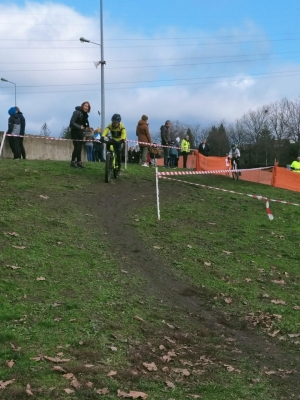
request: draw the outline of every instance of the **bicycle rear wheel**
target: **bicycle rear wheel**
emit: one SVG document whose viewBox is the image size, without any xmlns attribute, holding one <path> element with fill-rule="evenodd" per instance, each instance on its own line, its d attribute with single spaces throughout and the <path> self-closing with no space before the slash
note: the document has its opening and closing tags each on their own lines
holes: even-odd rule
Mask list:
<svg viewBox="0 0 300 400">
<path fill-rule="evenodd" d="M 232 171 L 232 176 L 234 180 L 238 180 L 239 178 L 239 172 L 237 170 L 237 165 L 235 161 L 233 162 Z"/>
<path fill-rule="evenodd" d="M 105 174 L 105 182 L 108 183 L 109 183 L 111 178 L 112 166 L 111 153 L 109 152 L 107 152 L 106 157 Z"/>
</svg>

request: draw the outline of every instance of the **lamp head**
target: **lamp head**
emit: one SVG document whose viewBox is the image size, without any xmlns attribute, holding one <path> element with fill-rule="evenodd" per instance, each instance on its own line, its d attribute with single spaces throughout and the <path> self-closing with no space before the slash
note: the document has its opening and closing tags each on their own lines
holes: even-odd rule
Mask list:
<svg viewBox="0 0 300 400">
<path fill-rule="evenodd" d="M 89 40 L 88 40 L 83 37 L 82 36 L 79 40 L 83 43 L 85 42 L 88 43 L 91 41 Z"/>
<path fill-rule="evenodd" d="M 8 82 L 5 78 L 1 78 L 1 81 L 6 82 Z"/>
</svg>

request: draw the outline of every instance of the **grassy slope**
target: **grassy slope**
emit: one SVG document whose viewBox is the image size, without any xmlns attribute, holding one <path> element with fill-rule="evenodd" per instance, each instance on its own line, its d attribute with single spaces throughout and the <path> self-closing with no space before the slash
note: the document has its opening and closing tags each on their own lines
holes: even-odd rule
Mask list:
<svg viewBox="0 0 300 400">
<path fill-rule="evenodd" d="M 150 299 L 144 299 L 137 289 L 142 283 L 138 276 L 134 277 L 122 272 L 114 260 L 118 255 L 113 253 L 94 210 L 74 204 L 72 200 L 79 192 L 89 196 L 92 186 L 99 181 L 99 168 L 103 176 L 103 165 L 91 165 L 84 171 L 70 171 L 66 163 L 0 161 L 1 184 L 0 203 L 0 267 L 1 330 L 0 335 L 0 380 L 16 379 L 14 383 L 0 392 L 0 399 L 25 398 L 25 385 L 30 384 L 35 396 L 45 400 L 70 398 L 63 390 L 74 387 L 59 373 L 51 370 L 53 363 L 46 360 L 32 361 L 31 357 L 46 356 L 71 359 L 61 366 L 68 372 L 72 372 L 83 386 L 71 396 L 79 399 L 100 398 L 93 388 L 87 388 L 86 383 L 91 381 L 97 389 L 108 387 L 111 393 L 102 398 L 117 399 L 117 390 L 140 390 L 148 393 L 150 399 L 186 399 L 189 394 L 202 393 L 206 399 L 274 399 L 274 387 L 248 363 L 245 369 L 241 360 L 241 374 L 224 372 L 212 363 L 199 378 L 196 373 L 185 379 L 177 378 L 169 372 L 162 372 L 163 363 L 155 375 L 143 370 L 142 361 L 152 362 L 160 344 L 167 346 L 161 321 L 170 317 L 169 306 L 158 306 Z M 190 190 L 185 196 L 185 188 L 179 186 L 173 202 L 163 201 L 163 221 L 158 225 L 155 220 L 155 207 L 143 211 L 140 219 L 143 229 L 155 245 L 159 243 L 166 258 L 172 262 L 177 270 L 190 277 L 199 285 L 205 284 L 214 294 L 223 291 L 234 299 L 234 306 L 240 311 L 255 310 L 265 305 L 272 312 L 285 314 L 278 326 L 285 331 L 292 332 L 298 313 L 291 311 L 299 280 L 293 261 L 285 266 L 286 257 L 297 257 L 294 246 L 283 251 L 284 244 L 295 243 L 290 230 L 297 232 L 296 218 L 292 218 L 299 210 L 277 206 L 283 219 L 278 218 L 271 226 L 265 216 L 262 203 L 207 191 Z M 259 298 L 262 283 L 254 281 L 259 274 L 264 279 L 265 291 L 275 298 L 287 299 L 288 306 L 275 306 Z M 285 287 L 269 283 L 270 272 L 277 280 L 279 271 L 289 272 Z M 147 178 L 151 172 L 132 168 L 127 176 L 132 179 Z M 203 352 L 217 340 L 208 336 L 202 339 Z M 133 318 L 137 314 L 149 323 L 141 330 L 141 322 Z M 140 359 L 131 356 L 139 346 L 144 358 Z M 176 389 L 167 388 L 164 380 L 173 380 Z M 258 226 L 265 240 L 263 248 L 257 234 Z M 113 380 L 106 375 L 112 369 L 119 373 Z M 282 240 L 270 234 L 271 229 L 286 238 Z M 183 325 L 184 316 L 178 315 L 172 318 Z M 253 386 L 249 380 L 258 376 L 261 380 Z M 12 369 L 6 365 L 6 360 L 15 360 Z M 233 255 L 224 256 L 222 249 L 233 251 Z M 212 262 L 212 268 L 203 267 L 203 261 Z M 247 209 L 254 212 L 243 222 Z M 244 284 L 244 277 L 253 278 L 250 284 Z M 240 306 L 240 298 L 246 298 L 247 305 Z M 271 250 L 276 248 L 276 258 Z M 21 250 L 12 246 L 26 247 Z M 276 270 L 269 269 L 274 263 Z M 44 200 L 40 195 L 50 196 Z M 15 270 L 7 266 L 18 266 Z M 267 272 L 265 276 L 258 268 Z"/>
</svg>

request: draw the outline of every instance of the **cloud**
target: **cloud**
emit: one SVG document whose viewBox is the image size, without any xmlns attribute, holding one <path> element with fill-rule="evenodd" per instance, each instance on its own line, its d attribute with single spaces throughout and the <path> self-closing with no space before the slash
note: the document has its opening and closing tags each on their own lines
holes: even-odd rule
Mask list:
<svg viewBox="0 0 300 400">
<path fill-rule="evenodd" d="M 275 79 L 260 79 L 269 75 L 253 75 L 262 72 L 269 74 L 277 70 L 279 75 L 297 69 L 299 65 L 285 61 L 272 61 L 268 54 L 272 52 L 272 46 L 262 29 L 251 21 L 244 22 L 242 26 L 219 30 L 212 34 L 199 29 L 162 28 L 151 37 L 137 33 L 123 22 L 118 22 L 115 16 L 105 15 L 104 24 L 105 45 L 106 123 L 114 112 L 121 113 L 131 139 L 135 137 L 135 125 L 143 113 L 149 115 L 151 128 L 154 133 L 167 118 L 192 124 L 199 122 L 203 125 L 223 119 L 231 121 L 239 117 L 249 109 L 286 97 L 295 97 L 300 79 L 297 75 Z M 95 127 L 101 125 L 97 111 L 101 109 L 100 84 L 100 66 L 97 70 L 92 62 L 101 59 L 99 46 L 78 42 L 82 36 L 99 43 L 99 20 L 93 16 L 82 15 L 74 9 L 59 3 L 26 2 L 24 6 L 10 4 L 8 20 L 6 6 L 0 3 L 0 40 L 0 44 L 2 56 L 0 62 L 0 75 L 17 84 L 17 102 L 26 117 L 28 133 L 39 133 L 41 125 L 46 122 L 53 136 L 58 136 L 64 126 L 68 125 L 72 112 L 76 106 L 87 100 L 91 103 L 90 124 Z M 0 116 L 0 130 L 6 129 L 8 116 L 7 111 L 14 103 L 14 90 L 12 85 L 0 82 L 0 97 L 2 109 Z M 123 40 L 130 38 L 135 41 Z"/>
</svg>

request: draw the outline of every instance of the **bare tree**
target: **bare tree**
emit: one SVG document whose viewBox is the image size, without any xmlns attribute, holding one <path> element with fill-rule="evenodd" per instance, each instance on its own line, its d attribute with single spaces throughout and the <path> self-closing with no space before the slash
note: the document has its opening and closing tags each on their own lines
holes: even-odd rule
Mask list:
<svg viewBox="0 0 300 400">
<path fill-rule="evenodd" d="M 255 111 L 249 110 L 249 112 L 242 117 L 239 121 L 241 125 L 241 129 L 243 130 L 244 140 L 250 144 L 257 144 L 259 140 L 261 134 L 263 130 L 267 124 L 267 118 L 268 108 L 265 106 L 259 108 Z"/>
<path fill-rule="evenodd" d="M 284 98 L 282 101 L 270 104 L 267 108 L 268 110 L 268 127 L 271 134 L 275 139 L 276 159 L 280 161 L 283 150 L 283 147 L 287 144 L 290 137 L 291 136 L 289 131 L 288 122 L 289 113 L 288 100 Z"/>
<path fill-rule="evenodd" d="M 297 149 L 300 154 L 300 100 L 298 99 L 298 100 L 293 102 L 286 100 L 286 105 L 287 117 L 286 122 L 290 139 L 292 139 L 297 145 Z"/>
</svg>

